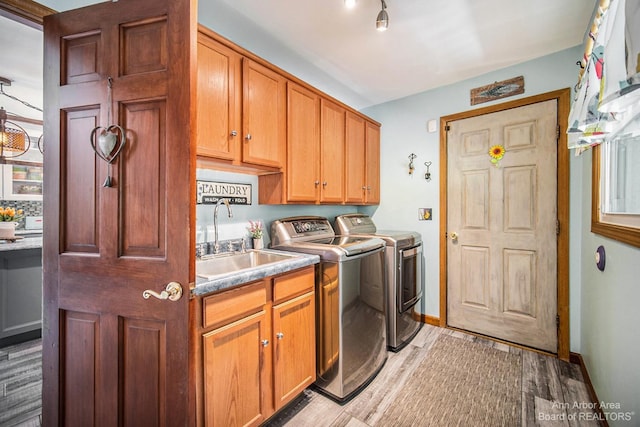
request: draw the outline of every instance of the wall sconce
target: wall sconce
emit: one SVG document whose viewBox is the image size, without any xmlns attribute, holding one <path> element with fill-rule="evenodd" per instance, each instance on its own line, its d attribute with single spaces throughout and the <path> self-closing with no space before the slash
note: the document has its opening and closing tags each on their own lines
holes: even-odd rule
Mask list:
<svg viewBox="0 0 640 427">
<path fill-rule="evenodd" d="M 410 161 L 409 164 L 409 175 L 413 175 L 414 170 L 415 170 L 413 161 L 418 156 L 413 153 L 411 153 L 408 157 Z"/>
<path fill-rule="evenodd" d="M 429 162 L 424 162 L 424 166 L 425 165 L 427 169 L 424 176 L 425 180 L 430 181 L 431 179 L 431 174 L 429 169 L 432 163 L 431 161 L 427 161 Z"/>
</svg>

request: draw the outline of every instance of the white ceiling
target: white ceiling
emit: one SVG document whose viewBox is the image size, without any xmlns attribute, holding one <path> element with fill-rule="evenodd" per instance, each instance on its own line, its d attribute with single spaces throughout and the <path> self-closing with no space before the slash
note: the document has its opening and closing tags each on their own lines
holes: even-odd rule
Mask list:
<svg viewBox="0 0 640 427">
<path fill-rule="evenodd" d="M 390 28 L 384 32 L 375 31 L 376 17 L 381 8 L 381 0 L 359 0 L 355 9 L 347 10 L 341 0 L 200 0 L 209 3 L 223 3 L 250 20 L 288 48 L 358 93 L 367 105 L 374 105 L 466 79 L 581 44 L 595 6 L 594 0 L 386 0 Z"/>
<path fill-rule="evenodd" d="M 224 16 L 227 34 L 264 34 L 272 41 L 270 51 L 278 50 L 281 55 L 295 56 L 298 62 L 306 62 L 312 69 L 338 82 L 348 96 L 342 96 L 334 90 L 326 90 L 338 99 L 354 98 L 355 108 L 363 108 L 460 81 L 581 44 L 597 0 L 386 0 L 390 23 L 387 32 L 375 31 L 375 19 L 381 7 L 380 0 L 359 0 L 355 9 L 347 10 L 341 0 L 199 0 L 199 17 L 224 10 L 233 12 Z M 5 91 L 41 107 L 42 42 L 40 32 L 0 17 L 0 44 L 3 58 L 0 75 L 15 81 Z M 94 0 L 44 0 L 39 2 L 58 11 L 98 2 Z M 42 118 L 37 113 L 0 95 L 0 104 L 10 111 L 33 118 Z M 261 44 L 262 40 L 247 36 L 248 40 L 237 42 L 252 51 L 250 44 Z M 283 66 L 289 72 L 307 80 L 309 67 L 303 72 Z"/>
</svg>

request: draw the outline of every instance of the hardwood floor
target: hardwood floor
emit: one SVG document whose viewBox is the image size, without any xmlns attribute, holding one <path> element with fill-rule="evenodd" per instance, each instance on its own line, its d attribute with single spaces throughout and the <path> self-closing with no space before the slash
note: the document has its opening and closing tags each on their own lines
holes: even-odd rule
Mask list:
<svg viewBox="0 0 640 427">
<path fill-rule="evenodd" d="M 40 426 L 42 382 L 42 349 L 41 338 L 23 343 L 0 348 L 0 426 L 19 426 L 23 427 Z"/>
<path fill-rule="evenodd" d="M 267 424 L 270 427 L 282 426 L 293 427 L 353 427 L 384 426 L 378 421 L 393 402 L 395 397 L 421 361 L 428 356 L 431 347 L 441 333 L 472 341 L 515 354 L 522 358 L 522 407 L 521 426 L 599 426 L 599 422 L 594 420 L 594 413 L 589 409 L 579 409 L 591 402 L 579 366 L 535 352 L 525 350 L 453 330 L 425 325 L 412 342 L 398 353 L 390 353 L 385 366 L 371 384 L 351 401 L 342 406 L 311 389 L 285 409 Z M 433 425 L 426 421 L 417 420 L 415 426 Z"/>
<path fill-rule="evenodd" d="M 441 333 L 476 342 L 518 355 L 522 358 L 522 426 L 599 426 L 599 422 L 583 416 L 588 409 L 581 409 L 580 405 L 587 405 L 591 400 L 578 365 L 567 363 L 552 357 L 474 336 L 457 331 L 425 325 L 410 344 L 398 353 L 391 353 L 384 367 L 372 383 L 347 404 L 341 405 L 310 389 L 269 422 L 267 426 L 308 427 L 356 427 L 381 426 L 378 422 L 398 392 L 424 358 L 428 357 L 431 346 Z M 40 396 L 42 384 L 41 363 L 41 340 L 34 341 L 0 349 L 0 426 L 40 426 Z"/>
</svg>

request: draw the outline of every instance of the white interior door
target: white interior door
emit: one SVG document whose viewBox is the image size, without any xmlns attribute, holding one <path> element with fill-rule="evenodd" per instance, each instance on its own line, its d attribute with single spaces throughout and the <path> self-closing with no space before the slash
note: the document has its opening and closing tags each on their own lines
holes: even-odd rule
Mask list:
<svg viewBox="0 0 640 427">
<path fill-rule="evenodd" d="M 507 110 L 450 122 L 448 134 L 447 245 L 447 325 L 552 352 L 557 351 L 557 101 L 551 100 Z M 491 162 L 490 149 L 496 145 L 505 148 L 504 156 L 496 163 Z"/>
</svg>

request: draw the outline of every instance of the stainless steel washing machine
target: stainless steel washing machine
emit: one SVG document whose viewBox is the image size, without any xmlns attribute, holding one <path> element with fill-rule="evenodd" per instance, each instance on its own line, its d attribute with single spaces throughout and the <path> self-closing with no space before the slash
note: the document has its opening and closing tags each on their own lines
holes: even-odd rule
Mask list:
<svg viewBox="0 0 640 427">
<path fill-rule="evenodd" d="M 328 218 L 313 216 L 284 218 L 273 222 L 271 226 L 271 248 L 320 255 L 320 261 L 317 268 L 316 291 L 317 311 L 317 375 L 316 386 L 324 393 L 340 402 L 349 400 L 365 387 L 381 369 L 387 359 L 384 283 L 385 268 L 384 255 L 385 243 L 382 239 L 367 237 L 336 237 Z"/>
<path fill-rule="evenodd" d="M 383 239 L 385 243 L 386 281 L 387 332 L 388 348 L 393 351 L 398 351 L 411 341 L 421 328 L 423 324 L 420 320 L 416 320 L 414 312 L 418 312 L 423 294 L 424 282 L 422 254 L 423 250 L 421 234 L 411 231 L 400 231 L 378 230 L 370 217 L 360 213 L 340 215 L 336 217 L 335 228 L 338 235 L 348 236 L 373 237 Z"/>
</svg>

